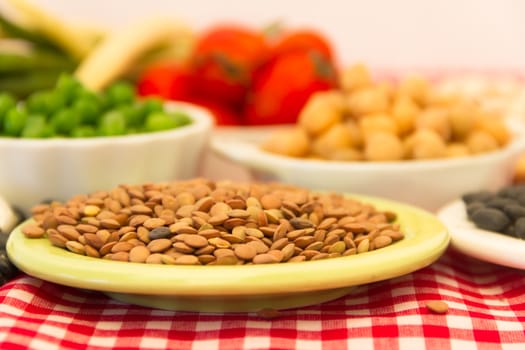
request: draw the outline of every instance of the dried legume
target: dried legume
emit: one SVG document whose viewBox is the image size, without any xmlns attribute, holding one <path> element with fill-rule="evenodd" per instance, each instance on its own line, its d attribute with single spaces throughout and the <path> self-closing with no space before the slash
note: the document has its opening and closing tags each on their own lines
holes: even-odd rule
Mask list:
<svg viewBox="0 0 525 350">
<path fill-rule="evenodd" d="M 381 211 L 372 206 L 339 194 L 311 192 L 302 188 L 276 183 L 235 184 L 227 181 L 215 182 L 203 179 L 166 183 L 148 183 L 140 185 L 121 185 L 109 191 L 101 191 L 83 196 L 77 196 L 64 203 L 54 202 L 35 206 L 32 211 L 34 223 L 25 225 L 22 230 L 28 238 L 47 237 L 53 245 L 84 256 L 139 263 L 179 265 L 225 265 L 278 263 L 316 260 L 363 253 L 385 247 L 404 237 L 393 212 Z"/>
<path fill-rule="evenodd" d="M 496 192 L 486 191 L 480 191 L 463 194 L 462 199 L 465 204 L 468 219 L 473 222 L 475 226 L 482 229 L 505 234 L 525 240 L 525 184 L 505 186 Z"/>
<path fill-rule="evenodd" d="M 473 156 L 479 154 L 496 151 L 506 146 L 512 139 L 511 130 L 506 126 L 503 112 L 487 106 L 480 100 L 457 93 L 440 92 L 429 79 L 416 75 L 400 77 L 398 81 L 373 79 L 372 74 L 365 65 L 357 64 L 341 70 L 341 89 L 319 92 L 312 94 L 299 113 L 296 125 L 273 132 L 260 146 L 264 151 L 296 158 L 341 161 L 402 161 Z"/>
<path fill-rule="evenodd" d="M 427 309 L 432 312 L 438 314 L 444 314 L 448 312 L 448 304 L 442 301 L 438 300 L 434 300 L 432 301 L 428 301 L 426 304 Z"/>
</svg>

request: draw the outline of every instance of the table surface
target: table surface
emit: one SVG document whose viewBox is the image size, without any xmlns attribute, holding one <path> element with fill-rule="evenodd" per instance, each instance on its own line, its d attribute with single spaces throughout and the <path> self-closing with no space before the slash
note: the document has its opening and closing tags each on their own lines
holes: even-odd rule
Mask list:
<svg viewBox="0 0 525 350">
<path fill-rule="evenodd" d="M 525 349 L 525 275 L 522 271 L 473 260 L 450 249 L 437 262 L 423 269 L 401 277 L 358 287 L 351 294 L 333 301 L 314 306 L 280 311 L 276 318 L 266 319 L 255 313 L 195 313 L 160 310 L 125 304 L 109 298 L 103 293 L 67 287 L 47 282 L 22 274 L 0 288 L 0 349 L 207 349 L 368 349 L 462 349 Z M 449 307 L 447 314 L 432 313 L 425 304 L 433 300 L 445 301 Z"/>
</svg>

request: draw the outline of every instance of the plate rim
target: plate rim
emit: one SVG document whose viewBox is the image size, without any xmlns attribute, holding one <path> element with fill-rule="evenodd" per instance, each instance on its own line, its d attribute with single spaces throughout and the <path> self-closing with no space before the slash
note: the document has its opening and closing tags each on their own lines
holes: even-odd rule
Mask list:
<svg viewBox="0 0 525 350">
<path fill-rule="evenodd" d="M 156 295 L 218 296 L 253 295 L 267 295 L 332 289 L 370 283 L 407 274 L 431 264 L 443 254 L 450 242 L 450 236 L 446 227 L 434 214 L 414 206 L 382 198 L 357 195 L 350 195 L 375 206 L 398 212 L 400 223 L 416 220 L 411 226 L 422 225 L 427 229 L 432 228 L 432 232 L 405 232 L 408 236 L 392 245 L 360 255 L 296 263 L 232 266 L 190 266 L 154 265 L 114 261 L 81 256 L 51 245 L 47 238 L 33 239 L 26 238 L 21 231 L 21 227 L 29 221 L 23 222 L 12 232 L 7 243 L 7 253 L 13 263 L 21 270 L 30 275 L 52 282 L 68 286 L 110 292 Z M 385 264 L 383 271 L 366 270 L 381 263 Z M 195 272 L 206 267 L 206 272 L 196 276 Z M 274 281 L 286 281 L 285 285 Z M 306 274 L 307 278 L 300 278 Z M 399 258 L 402 253 L 403 259 Z"/>
<path fill-rule="evenodd" d="M 525 254 L 525 241 L 518 238 L 508 236 L 501 233 L 485 230 L 476 227 L 475 224 L 468 220 L 464 203 L 460 198 L 452 201 L 446 204 L 436 212 L 436 216 L 447 226 L 451 239 L 451 247 L 464 254 L 479 260 L 502 266 L 525 270 L 525 261 L 519 261 L 524 259 L 514 258 L 517 254 Z M 501 244 L 494 244 L 496 242 Z"/>
</svg>

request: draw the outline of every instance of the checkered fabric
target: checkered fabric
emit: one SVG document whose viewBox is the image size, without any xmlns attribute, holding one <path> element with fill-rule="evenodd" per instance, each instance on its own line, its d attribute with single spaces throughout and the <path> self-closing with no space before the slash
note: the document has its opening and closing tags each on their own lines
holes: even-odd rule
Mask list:
<svg viewBox="0 0 525 350">
<path fill-rule="evenodd" d="M 389 349 L 490 350 L 494 349 L 525 350 L 525 275 L 522 271 L 498 266 L 471 259 L 450 250 L 431 266 L 405 276 L 360 287 L 350 295 L 333 301 L 314 306 L 283 311 L 280 317 L 270 320 L 264 319 L 253 313 L 211 314 L 158 310 L 117 302 L 98 292 L 66 287 L 22 275 L 0 288 L 0 349 L 163 349 L 323 349 Z M 443 300 L 449 305 L 447 314 L 433 314 L 424 305 L 431 300 Z"/>
</svg>

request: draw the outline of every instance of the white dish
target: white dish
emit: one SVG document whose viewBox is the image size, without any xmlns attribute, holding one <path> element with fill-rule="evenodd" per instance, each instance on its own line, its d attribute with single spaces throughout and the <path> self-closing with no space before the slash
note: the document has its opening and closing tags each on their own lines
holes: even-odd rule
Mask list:
<svg viewBox="0 0 525 350">
<path fill-rule="evenodd" d="M 468 220 L 465 206 L 462 200 L 455 200 L 438 211 L 437 216 L 448 227 L 451 238 L 451 246 L 457 250 L 469 256 L 488 262 L 504 266 L 520 269 L 525 269 L 525 241 L 520 239 L 509 236 L 503 234 L 480 229 L 475 226 L 472 222 Z"/>
</svg>

